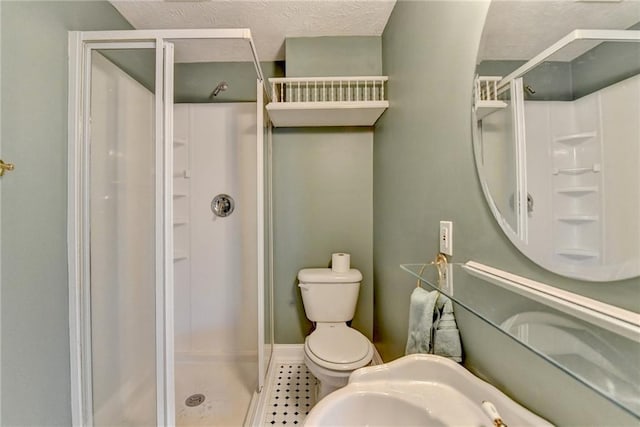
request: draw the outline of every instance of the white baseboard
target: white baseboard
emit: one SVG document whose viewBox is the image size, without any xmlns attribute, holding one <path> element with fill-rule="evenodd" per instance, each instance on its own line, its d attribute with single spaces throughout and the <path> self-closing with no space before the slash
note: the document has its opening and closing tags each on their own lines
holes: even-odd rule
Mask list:
<svg viewBox="0 0 640 427">
<path fill-rule="evenodd" d="M 275 344 L 273 350 L 273 360 L 278 361 L 283 361 L 300 362 L 304 360 L 304 344 Z M 384 363 L 383 359 L 374 344 L 374 354 L 372 360 L 372 365 L 379 365 Z"/>
<path fill-rule="evenodd" d="M 273 356 L 272 360 L 279 361 L 302 362 L 304 359 L 304 344 L 275 344 L 273 348 Z"/>
</svg>

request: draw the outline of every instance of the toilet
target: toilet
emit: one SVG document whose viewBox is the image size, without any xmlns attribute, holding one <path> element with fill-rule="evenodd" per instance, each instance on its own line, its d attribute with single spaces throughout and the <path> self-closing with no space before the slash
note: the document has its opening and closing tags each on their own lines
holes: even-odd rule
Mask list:
<svg viewBox="0 0 640 427">
<path fill-rule="evenodd" d="M 350 374 L 355 370 L 365 366 L 371 362 L 374 352 L 373 344 L 360 332 L 348 326 L 346 322 L 353 318 L 357 302 L 362 274 L 355 268 L 343 273 L 337 273 L 328 268 L 314 268 L 300 270 L 298 277 L 306 317 L 315 323 L 315 330 L 305 339 L 304 350 L 304 360 L 308 370 L 319 380 L 318 400 L 347 384 Z"/>
</svg>

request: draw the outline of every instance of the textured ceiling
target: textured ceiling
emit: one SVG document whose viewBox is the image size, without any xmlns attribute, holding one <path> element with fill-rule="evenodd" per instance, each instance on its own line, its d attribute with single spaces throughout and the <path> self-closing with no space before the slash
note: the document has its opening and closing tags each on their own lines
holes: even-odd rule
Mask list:
<svg viewBox="0 0 640 427">
<path fill-rule="evenodd" d="M 604 1 L 576 1 L 568 0 L 556 1 L 548 0 L 542 1 L 520 0 L 494 0 L 490 7 L 480 46 L 478 62 L 489 59 L 498 60 L 528 60 L 575 29 L 626 29 L 640 21 L 640 0 L 627 0 L 618 2 Z M 593 43 L 582 43 L 578 49 L 563 49 L 563 55 L 554 56 L 555 60 L 571 60 L 592 47 Z"/>
<path fill-rule="evenodd" d="M 395 0 L 212 0 L 194 1 L 172 0 L 128 0 L 111 2 L 115 7 L 136 29 L 169 28 L 250 28 L 261 61 L 284 60 L 284 42 L 286 37 L 309 36 L 381 35 L 395 4 Z M 582 0 L 494 0 L 490 7 L 480 46 L 478 61 L 486 59 L 505 60 L 528 60 L 574 29 L 625 29 L 640 21 L 640 0 L 606 1 Z M 252 60 L 245 42 L 234 41 L 191 41 L 187 43 L 176 43 L 176 60 L 180 62 L 247 61 Z M 570 60 L 595 44 L 584 43 L 577 49 L 568 49 L 561 52 L 564 56 L 555 56 L 555 60 Z"/>
<path fill-rule="evenodd" d="M 129 0 L 111 2 L 118 11 L 137 29 L 200 28 L 250 28 L 260 60 L 265 61 L 284 60 L 284 38 L 299 36 L 381 36 L 396 0 L 221 0 L 199 1 L 151 1 Z M 176 44 L 176 62 L 237 61 L 250 60 L 247 49 L 239 49 L 237 43 L 203 42 L 202 43 Z"/>
</svg>

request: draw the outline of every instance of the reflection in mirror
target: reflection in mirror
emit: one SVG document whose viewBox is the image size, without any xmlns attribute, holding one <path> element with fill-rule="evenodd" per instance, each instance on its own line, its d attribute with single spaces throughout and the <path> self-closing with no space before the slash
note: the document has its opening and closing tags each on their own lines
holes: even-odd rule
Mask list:
<svg viewBox="0 0 640 427">
<path fill-rule="evenodd" d="M 517 234 L 522 229 L 518 227 L 518 214 L 514 196 L 517 192 L 517 161 L 516 144 L 512 143 L 514 132 L 513 119 L 515 112 L 509 96 L 513 90 L 509 89 L 498 96 L 499 102 L 499 108 L 493 108 L 486 111 L 490 112 L 483 116 L 480 122 L 481 126 L 482 143 L 479 152 L 485 180 L 484 184 L 491 190 L 492 201 L 504 225 L 512 232 Z"/>
<path fill-rule="evenodd" d="M 606 331 L 561 313 L 540 310 L 517 313 L 501 323 L 501 328 L 522 342 L 542 353 L 598 390 L 603 390 L 614 400 L 635 414 L 640 413 L 640 403 L 637 398 L 640 394 L 640 374 L 634 361 L 633 353 L 622 350 L 632 348 L 633 344 Z"/>
<path fill-rule="evenodd" d="M 485 60 L 479 63 L 474 106 L 475 121 L 474 146 L 479 174 L 491 209 L 507 235 L 522 252 L 536 263 L 558 274 L 590 281 L 613 281 L 639 276 L 640 269 L 640 31 L 585 31 L 573 31 L 558 42 L 545 47 L 529 62 L 506 60 Z M 488 79 L 483 76 L 502 76 Z"/>
<path fill-rule="evenodd" d="M 456 317 L 463 317 L 467 311 L 477 317 L 473 319 L 484 322 L 498 329 L 551 364 L 632 415 L 635 420 L 640 420 L 640 367 L 637 362 L 640 351 L 640 325 L 637 314 L 620 308 L 569 293 L 559 294 L 549 290 L 547 285 L 471 261 L 464 264 L 450 263 L 450 277 L 455 278 L 455 291 L 438 286 L 437 268 L 426 268 L 425 264 L 405 264 L 400 267 L 420 280 L 421 286 L 428 290 L 437 290 L 451 298 L 455 305 Z"/>
</svg>

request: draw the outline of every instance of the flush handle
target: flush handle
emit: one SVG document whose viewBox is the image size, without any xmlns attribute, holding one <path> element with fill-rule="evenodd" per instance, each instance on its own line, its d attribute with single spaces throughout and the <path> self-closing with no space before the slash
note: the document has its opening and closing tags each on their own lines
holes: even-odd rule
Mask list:
<svg viewBox="0 0 640 427">
<path fill-rule="evenodd" d="M 309 289 L 308 285 L 306 284 L 301 283 L 297 285 L 299 286 L 298 287 L 303 291 L 308 291 Z"/>
</svg>

